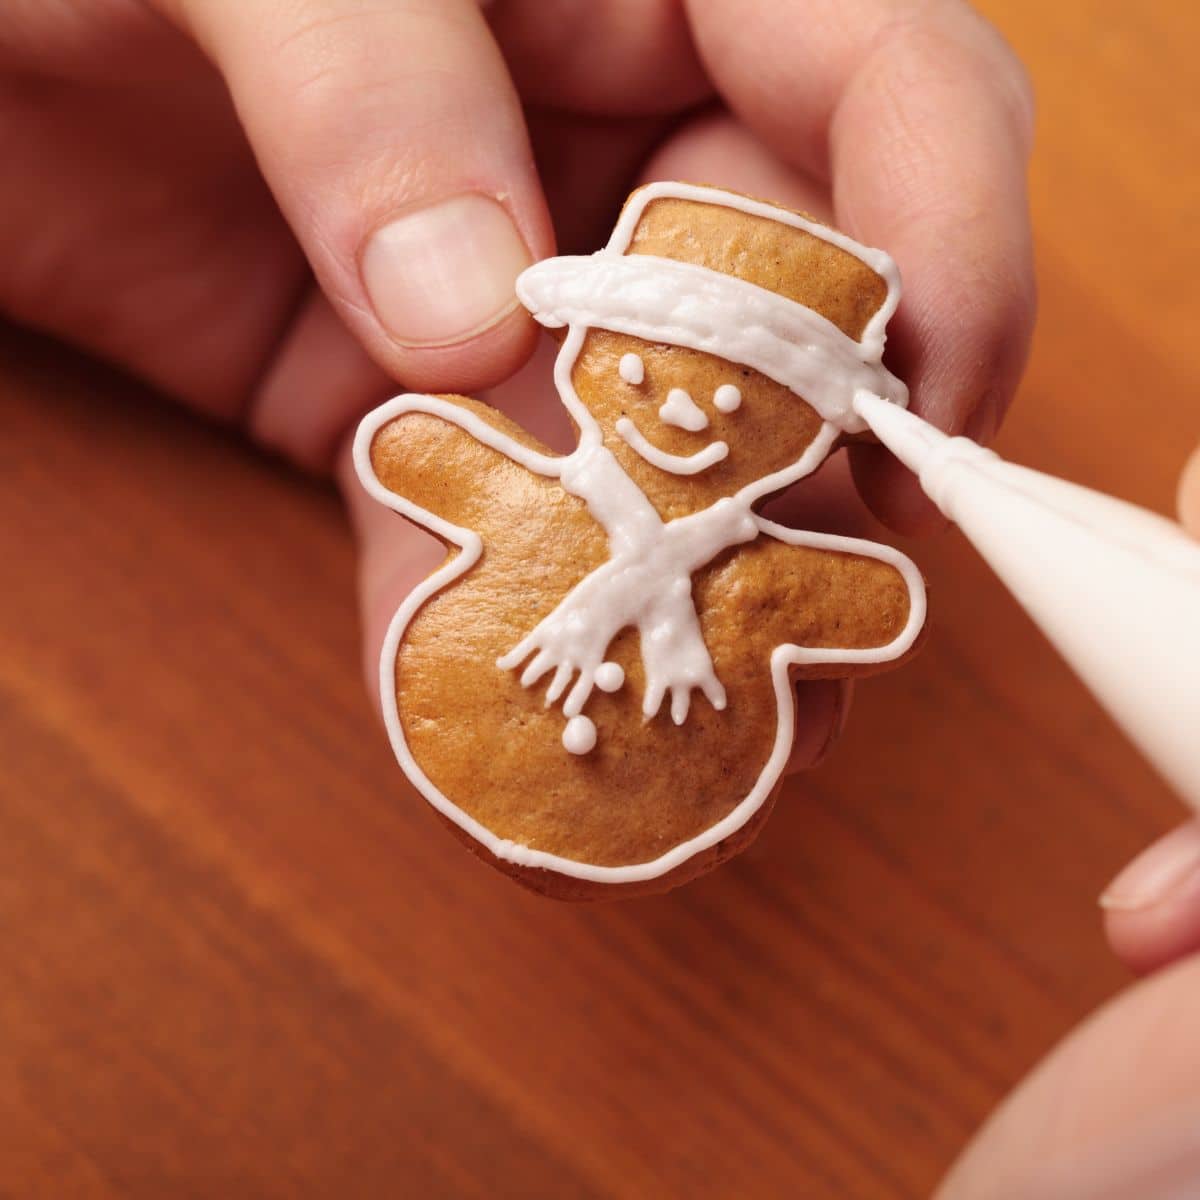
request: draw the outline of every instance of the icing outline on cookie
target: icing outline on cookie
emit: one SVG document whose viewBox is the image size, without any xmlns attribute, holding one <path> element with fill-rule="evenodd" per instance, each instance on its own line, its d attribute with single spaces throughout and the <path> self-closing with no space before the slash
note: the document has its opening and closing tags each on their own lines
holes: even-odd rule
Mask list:
<svg viewBox="0 0 1200 1200">
<path fill-rule="evenodd" d="M 627 206 L 607 248 L 590 258 L 547 261 L 571 267 L 546 273 L 547 262 L 533 266 L 518 281 L 518 294 L 542 324 L 570 326 L 553 369 L 560 397 L 581 431 L 576 450 L 562 457 L 537 453 L 502 433 L 474 413 L 437 396 L 401 395 L 364 417 L 354 441 L 354 462 L 364 488 L 374 499 L 459 549 L 405 598 L 389 624 L 380 658 L 379 681 L 384 720 L 400 767 L 429 803 L 501 861 L 597 883 L 641 882 L 663 875 L 741 829 L 771 794 L 785 766 L 794 736 L 794 697 L 790 667 L 818 663 L 881 663 L 899 658 L 914 644 L 926 617 L 924 582 L 912 561 L 893 547 L 860 539 L 791 529 L 754 514 L 752 504 L 811 473 L 827 456 L 839 435 L 866 427 L 851 405 L 859 387 L 883 391 L 894 403 L 907 403 L 907 389 L 880 364 L 885 326 L 899 299 L 899 276 L 890 258 L 795 214 L 716 189 L 661 183 L 642 189 Z M 559 607 L 607 568 L 640 568 L 649 593 L 642 607 L 677 600 L 673 613 L 677 625 L 697 620 L 691 597 L 691 575 L 723 549 L 765 534 L 786 544 L 871 558 L 896 568 L 906 584 L 910 606 L 905 626 L 890 643 L 866 649 L 812 648 L 784 642 L 769 657 L 778 721 L 771 753 L 749 793 L 719 822 L 650 861 L 611 867 L 585 863 L 500 838 L 446 797 L 426 775 L 409 750 L 399 713 L 394 671 L 402 635 L 425 601 L 469 571 L 482 555 L 483 539 L 385 488 L 376 477 L 369 456 L 377 432 L 407 412 L 423 412 L 448 421 L 535 474 L 558 479 L 566 491 L 581 497 L 609 536 L 611 558 L 573 587 Z M 697 513 L 664 522 L 603 444 L 600 426 L 575 393 L 571 374 L 588 329 L 597 327 L 699 349 L 754 368 L 804 396 L 824 419 L 819 432 L 798 460 Z M 570 321 L 550 307 L 547 292 L 526 285 L 535 272 L 559 285 L 584 264 L 623 253 L 644 207 L 660 195 L 722 205 L 798 227 L 857 256 L 886 281 L 888 293 L 857 342 L 812 310 L 757 286 L 726 276 L 736 288 L 701 288 L 725 321 L 730 304 L 745 304 L 730 339 L 693 305 L 680 306 L 678 288 L 657 313 L 622 314 L 620 293 L 609 307 L 581 312 L 575 289 L 559 290 L 572 304 Z M 619 611 L 617 627 L 591 647 L 594 663 L 538 658 L 547 648 L 529 640 L 545 622 L 498 660 L 497 667 L 518 667 L 532 656 L 520 681 L 528 687 L 554 669 L 546 702 L 556 702 L 577 670 L 580 674 L 563 704 L 565 750 L 584 755 L 594 746 L 595 726 L 581 712 L 593 687 L 599 686 L 608 644 L 619 629 L 642 621 Z M 649 662 L 643 712 L 652 716 L 670 690 L 672 716 L 677 724 L 686 719 L 691 689 L 701 690 L 715 708 L 724 708 L 725 696 L 697 627 L 673 649 L 693 655 L 680 681 L 657 681 Z M 617 261 L 639 261 L 638 278 L 714 276 L 705 268 L 640 254 Z M 742 399 L 734 386 L 724 395 L 733 410 Z M 625 594 L 614 586 L 601 594 L 606 603 Z M 655 308 L 643 293 L 637 297 L 642 310 Z M 622 378 L 639 374 L 623 360 Z M 816 387 L 819 404 L 809 399 L 805 387 Z M 807 336 L 801 347 L 787 341 L 788 336 Z M 708 670 L 695 656 L 697 639 Z M 668 541 L 679 553 L 662 553 Z"/>
</svg>

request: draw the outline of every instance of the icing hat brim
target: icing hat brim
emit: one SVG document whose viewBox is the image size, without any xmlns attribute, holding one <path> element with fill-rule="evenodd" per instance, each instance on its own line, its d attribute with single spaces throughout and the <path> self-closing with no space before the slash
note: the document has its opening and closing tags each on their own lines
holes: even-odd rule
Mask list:
<svg viewBox="0 0 1200 1200">
<path fill-rule="evenodd" d="M 906 386 L 882 365 L 883 330 L 857 342 L 814 310 L 744 280 L 693 264 L 649 255 L 624 255 L 607 249 L 594 255 L 551 258 L 529 268 L 516 280 L 518 298 L 539 322 L 551 328 L 567 325 L 593 327 L 636 336 L 646 341 L 686 347 L 751 367 L 784 386 L 811 405 L 821 417 L 848 433 L 865 432 L 866 425 L 853 409 L 853 396 L 863 388 L 905 407 L 909 395 Z"/>
</svg>

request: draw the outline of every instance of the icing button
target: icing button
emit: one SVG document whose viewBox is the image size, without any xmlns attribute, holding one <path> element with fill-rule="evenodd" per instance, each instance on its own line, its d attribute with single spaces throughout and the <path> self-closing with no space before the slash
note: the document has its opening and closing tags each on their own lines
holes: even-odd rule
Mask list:
<svg viewBox="0 0 1200 1200">
<path fill-rule="evenodd" d="M 595 725 L 588 717 L 580 715 L 571 718 L 566 724 L 562 737 L 562 744 L 567 751 L 576 755 L 586 754 L 594 748 L 597 740 L 597 733 Z"/>
<path fill-rule="evenodd" d="M 602 692 L 613 693 L 619 690 L 624 685 L 625 675 L 623 669 L 618 663 L 606 661 L 596 669 L 594 677 L 595 684 Z"/>
</svg>

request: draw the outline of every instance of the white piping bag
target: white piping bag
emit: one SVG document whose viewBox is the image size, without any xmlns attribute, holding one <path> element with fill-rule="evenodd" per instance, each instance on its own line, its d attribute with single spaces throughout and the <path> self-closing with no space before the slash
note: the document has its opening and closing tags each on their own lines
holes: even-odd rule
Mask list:
<svg viewBox="0 0 1200 1200">
<path fill-rule="evenodd" d="M 853 406 L 883 444 L 917 475 L 925 493 L 961 530 L 1133 742 L 1190 805 L 1200 811 L 1200 546 L 1169 520 L 1113 497 L 1010 463 L 965 437 L 949 437 L 918 417 L 866 391 L 857 392 Z"/>
</svg>

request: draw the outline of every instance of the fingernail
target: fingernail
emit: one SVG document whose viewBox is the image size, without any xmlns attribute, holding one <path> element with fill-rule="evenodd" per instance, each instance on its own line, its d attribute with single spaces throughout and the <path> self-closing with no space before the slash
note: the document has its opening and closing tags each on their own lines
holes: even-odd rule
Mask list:
<svg viewBox="0 0 1200 1200">
<path fill-rule="evenodd" d="M 1171 833 L 1150 847 L 1120 872 L 1100 897 L 1099 902 L 1102 908 L 1128 911 L 1144 910 L 1162 902 L 1200 875 L 1200 822 L 1192 821 Z"/>
<path fill-rule="evenodd" d="M 505 209 L 497 201 L 478 193 L 468 193 L 403 213 L 376 230 L 365 245 L 360 264 L 364 286 L 379 321 L 396 341 L 409 346 L 451 345 L 487 328 L 516 307 L 515 279 L 533 260 Z"/>
</svg>

